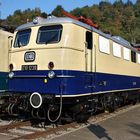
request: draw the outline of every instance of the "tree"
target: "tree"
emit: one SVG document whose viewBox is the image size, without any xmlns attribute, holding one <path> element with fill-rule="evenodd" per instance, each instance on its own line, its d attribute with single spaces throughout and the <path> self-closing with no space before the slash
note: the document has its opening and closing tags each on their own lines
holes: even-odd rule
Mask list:
<svg viewBox="0 0 140 140">
<path fill-rule="evenodd" d="M 41 13 L 41 17 L 46 18 L 47 18 L 48 14 L 47 16 L 47 13 L 43 12 Z"/>
<path fill-rule="evenodd" d="M 8 25 L 13 27 L 15 28 L 20 25 L 26 23 L 28 21 L 32 21 L 35 17 L 40 16 L 45 18 L 47 17 L 47 13 L 43 12 L 43 14 L 39 8 L 32 9 L 32 10 L 29 8 L 23 11 L 19 10 L 17 10 L 15 11 L 13 15 L 9 15 L 6 20 L 6 21 Z"/>
<path fill-rule="evenodd" d="M 63 16 L 62 11 L 64 10 L 62 6 L 60 5 L 58 5 L 52 12 L 51 14 L 58 17 L 62 17 Z"/>
<path fill-rule="evenodd" d="M 104 0 L 99 3 L 99 5 L 85 6 L 81 8 L 77 8 L 73 9 L 70 13 L 78 17 L 83 16 L 92 20 L 93 22 L 97 23 L 102 31 L 108 32 L 112 35 L 115 35 L 120 36 L 131 42 L 135 42 L 140 43 L 140 0 L 137 0 L 135 4 L 131 2 L 133 1 L 131 0 L 127 0 L 126 4 L 125 2 L 124 4 L 123 0 L 116 0 L 113 4 L 108 1 L 110 0 Z M 32 9 L 32 10 L 28 8 L 29 9 L 23 10 L 25 11 L 17 10 L 12 14 L 14 15 L 9 15 L 6 20 L 2 20 L 0 21 L 1 25 L 7 25 L 13 28 L 15 28 L 20 25 L 27 22 L 28 18 L 28 21 L 32 21 L 36 16 L 40 16 L 45 18 L 47 17 L 47 13 L 43 12 L 38 8 Z M 63 8 L 61 5 L 58 5 L 52 12 L 53 15 L 58 17 L 62 17 L 63 16 L 62 12 Z"/>
<path fill-rule="evenodd" d="M 126 6 L 133 6 L 133 3 L 129 0 L 127 0 Z"/>
<path fill-rule="evenodd" d="M 129 41 L 134 42 L 135 42 L 135 37 L 134 32 L 136 24 L 136 20 L 135 13 L 133 9 L 133 6 L 131 5 L 127 5 L 124 9 L 123 14 L 123 18 L 122 22 L 124 33 L 126 33 L 126 37 L 127 37 Z"/>
</svg>

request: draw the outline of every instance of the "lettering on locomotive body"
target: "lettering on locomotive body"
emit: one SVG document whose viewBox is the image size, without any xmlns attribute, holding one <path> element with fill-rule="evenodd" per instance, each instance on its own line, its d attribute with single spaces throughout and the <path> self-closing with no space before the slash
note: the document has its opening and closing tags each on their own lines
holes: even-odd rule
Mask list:
<svg viewBox="0 0 140 140">
<path fill-rule="evenodd" d="M 35 60 L 35 56 L 36 56 L 34 51 L 29 51 L 31 52 L 26 52 L 24 56 L 24 61 L 27 62 L 33 62 Z"/>
</svg>

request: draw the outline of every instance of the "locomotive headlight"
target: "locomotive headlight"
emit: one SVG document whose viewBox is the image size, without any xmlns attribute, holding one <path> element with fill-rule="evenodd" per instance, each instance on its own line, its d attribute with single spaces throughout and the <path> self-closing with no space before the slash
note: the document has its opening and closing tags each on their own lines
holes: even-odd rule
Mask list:
<svg viewBox="0 0 140 140">
<path fill-rule="evenodd" d="M 9 77 L 11 80 L 14 76 L 14 72 L 10 72 L 8 76 L 9 76 Z"/>
<path fill-rule="evenodd" d="M 51 79 L 53 79 L 55 76 L 55 72 L 53 71 L 49 71 L 48 73 L 48 77 Z"/>
</svg>

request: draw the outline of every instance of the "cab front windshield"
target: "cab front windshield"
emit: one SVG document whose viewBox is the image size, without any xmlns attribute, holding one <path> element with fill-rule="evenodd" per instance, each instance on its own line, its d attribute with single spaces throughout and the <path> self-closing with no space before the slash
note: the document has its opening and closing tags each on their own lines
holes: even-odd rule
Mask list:
<svg viewBox="0 0 140 140">
<path fill-rule="evenodd" d="M 62 32 L 62 25 L 53 25 L 49 26 L 41 26 L 38 30 L 37 39 L 35 39 L 37 44 L 43 44 L 54 43 L 58 43 L 60 41 Z M 14 44 L 14 48 L 18 48 L 23 47 L 27 45 L 28 45 L 30 38 L 31 33 L 31 29 L 24 29 L 26 30 L 18 31 L 16 35 Z"/>
<path fill-rule="evenodd" d="M 14 44 L 14 48 L 22 47 L 27 45 L 29 42 L 31 31 L 31 29 L 28 29 L 20 31 L 17 32 Z"/>
<path fill-rule="evenodd" d="M 43 44 L 54 43 L 58 43 L 60 40 L 61 39 L 62 27 L 61 25 L 54 25 L 50 26 L 43 26 L 39 28 L 37 40 L 37 44 Z"/>
</svg>

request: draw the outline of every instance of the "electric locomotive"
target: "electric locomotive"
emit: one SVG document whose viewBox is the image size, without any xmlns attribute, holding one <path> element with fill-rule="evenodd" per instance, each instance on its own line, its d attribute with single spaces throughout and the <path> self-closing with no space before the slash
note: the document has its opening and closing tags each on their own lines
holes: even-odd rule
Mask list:
<svg viewBox="0 0 140 140">
<path fill-rule="evenodd" d="M 13 34 L 9 32 L 5 31 L 2 29 L 0 29 L 0 92 L 3 92 L 8 91 L 8 75 L 7 77 L 9 70 L 8 68 L 9 64 L 9 56 L 8 52 L 9 54 L 9 48 L 10 50 L 12 36 Z"/>
<path fill-rule="evenodd" d="M 8 70 L 9 62 L 9 50 L 11 46 L 11 43 L 13 34 L 4 30 L 3 28 L 0 28 L 0 113 L 5 102 L 5 99 L 2 98 L 5 98 L 6 93 L 8 90 L 8 78 L 9 68 Z"/>
<path fill-rule="evenodd" d="M 88 23 L 82 22 L 72 18 L 65 17 L 59 18 L 51 16 L 46 19 L 38 17 L 33 20 L 33 22 L 27 23 L 18 27 L 15 31 L 14 35 L 13 44 L 10 53 L 10 62 L 9 69 L 10 67 L 9 80 L 9 90 L 13 96 L 9 96 L 9 100 L 12 100 L 8 107 L 10 114 L 16 114 L 22 112 L 30 112 L 33 117 L 41 119 L 46 119 L 52 122 L 57 121 L 60 117 L 63 118 L 81 120 L 85 119 L 86 114 L 92 114 L 99 109 L 107 109 L 111 111 L 128 101 L 136 103 L 139 95 L 140 85 L 140 53 L 132 47 L 130 43 L 122 38 L 117 36 L 113 36 L 104 33 Z"/>
</svg>

